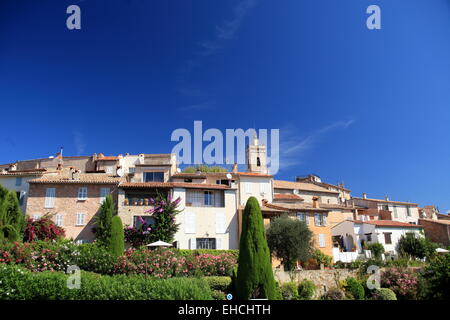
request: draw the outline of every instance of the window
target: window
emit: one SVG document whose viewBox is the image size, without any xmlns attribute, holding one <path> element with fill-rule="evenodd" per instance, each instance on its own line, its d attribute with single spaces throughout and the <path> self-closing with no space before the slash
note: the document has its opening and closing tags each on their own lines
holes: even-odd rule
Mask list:
<svg viewBox="0 0 450 320">
<path fill-rule="evenodd" d="M 326 247 L 325 236 L 325 234 L 319 234 L 319 247 L 322 248 Z"/>
<path fill-rule="evenodd" d="M 267 191 L 268 189 L 267 186 L 269 186 L 265 183 L 261 183 L 260 186 L 260 192 L 263 196 L 264 195 L 268 193 Z"/>
<path fill-rule="evenodd" d="M 84 213 L 77 213 L 76 216 L 76 226 L 82 226 L 86 223 L 84 223 L 85 215 Z"/>
<path fill-rule="evenodd" d="M 407 212 L 407 216 L 410 217 L 411 217 L 411 213 L 410 208 L 408 205 L 406 208 Z"/>
<path fill-rule="evenodd" d="M 46 191 L 45 204 L 45 208 L 52 208 L 54 207 L 55 197 L 55 188 L 47 188 Z"/>
<path fill-rule="evenodd" d="M 392 240 L 391 237 L 392 233 L 384 233 L 385 243 L 386 244 L 392 244 Z"/>
<path fill-rule="evenodd" d="M 261 165 L 260 157 L 257 157 L 257 167 L 260 167 Z"/>
<path fill-rule="evenodd" d="M 185 181 L 183 182 L 188 183 L 192 183 L 193 181 L 193 180 L 188 178 L 183 180 Z"/>
<path fill-rule="evenodd" d="M 369 242 L 373 241 L 372 240 L 372 234 L 370 233 L 366 233 L 365 236 L 366 236 L 366 240 Z"/>
<path fill-rule="evenodd" d="M 82 187 L 78 189 L 78 200 L 86 200 L 87 198 L 87 187 Z"/>
<path fill-rule="evenodd" d="M 144 172 L 144 182 L 163 182 L 164 180 L 164 172 Z"/>
<path fill-rule="evenodd" d="M 318 226 L 325 226 L 326 224 L 326 216 L 324 214 L 316 213 L 315 216 L 315 225 Z"/>
<path fill-rule="evenodd" d="M 196 238 L 196 248 L 199 249 L 216 249 L 216 239 L 214 238 Z"/>
<path fill-rule="evenodd" d="M 16 177 L 15 184 L 17 186 L 21 186 L 22 184 L 22 177 Z"/>
<path fill-rule="evenodd" d="M 101 188 L 100 191 L 100 203 L 104 203 L 103 202 L 105 199 L 108 194 L 109 196 L 110 190 L 110 188 Z"/>
<path fill-rule="evenodd" d="M 64 226 L 63 225 L 63 215 L 59 214 L 56 215 L 56 220 L 55 224 L 60 227 Z"/>
<path fill-rule="evenodd" d="M 128 170 L 130 174 L 134 174 L 135 172 L 135 167 L 129 167 L 129 170 Z"/>
<path fill-rule="evenodd" d="M 394 206 L 393 209 L 394 213 L 394 217 L 397 218 L 398 218 L 397 206 Z"/>
<path fill-rule="evenodd" d="M 186 193 L 186 202 L 192 205 L 193 206 L 201 206 L 204 200 L 203 199 L 204 197 L 202 192 L 200 191 L 188 190 Z"/>
<path fill-rule="evenodd" d="M 297 215 L 297 219 L 301 220 L 299 221 L 303 221 L 308 225 L 309 225 L 309 221 L 308 216 L 306 213 L 302 212 L 298 212 Z"/>
<path fill-rule="evenodd" d="M 133 226 L 136 228 L 138 228 L 144 224 L 144 223 L 148 225 L 153 225 L 155 222 L 154 218 L 150 216 L 134 216 L 133 222 Z"/>
<path fill-rule="evenodd" d="M 207 206 L 214 206 L 214 195 L 212 191 L 204 191 L 204 205 Z"/>
<path fill-rule="evenodd" d="M 384 210 L 389 211 L 389 204 L 388 206 L 387 204 L 383 206 L 383 208 Z"/>
</svg>

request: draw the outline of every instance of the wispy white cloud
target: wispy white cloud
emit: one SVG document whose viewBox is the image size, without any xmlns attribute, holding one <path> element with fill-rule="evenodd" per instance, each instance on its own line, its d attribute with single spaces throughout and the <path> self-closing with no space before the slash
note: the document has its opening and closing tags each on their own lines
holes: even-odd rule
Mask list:
<svg viewBox="0 0 450 320">
<path fill-rule="evenodd" d="M 309 150 L 313 149 L 318 144 L 321 137 L 337 129 L 347 129 L 355 120 L 349 120 L 347 121 L 338 121 L 327 126 L 325 126 L 314 131 L 305 136 L 300 134 L 298 128 L 290 125 L 280 129 L 280 170 L 296 165 L 299 165 L 302 161 L 302 156 Z"/>
<path fill-rule="evenodd" d="M 76 153 L 78 156 L 84 154 L 85 149 L 86 145 L 84 141 L 84 137 L 83 136 L 80 132 L 76 131 L 73 134 L 73 139 L 76 150 Z"/>
<path fill-rule="evenodd" d="M 203 90 L 195 88 L 191 84 L 187 85 L 186 84 L 191 73 L 197 68 L 201 67 L 204 62 L 204 59 L 215 54 L 224 47 L 226 42 L 234 39 L 244 20 L 252 8 L 256 6 L 258 0 L 241 0 L 233 9 L 233 14 L 230 19 L 227 19 L 215 26 L 215 31 L 212 39 L 203 41 L 199 43 L 199 50 L 181 69 L 177 79 L 179 83 L 179 87 L 178 91 L 185 96 L 194 97 L 205 100 L 209 98 L 209 94 Z M 196 104 L 198 106 L 211 107 L 211 105 L 207 101 Z M 187 107 L 182 107 L 178 109 L 181 111 Z"/>
<path fill-rule="evenodd" d="M 203 49 L 201 54 L 204 56 L 208 56 L 214 53 L 219 49 L 223 47 L 224 42 L 227 40 L 233 39 L 240 28 L 244 19 L 247 15 L 250 10 L 256 6 L 257 2 L 256 0 L 243 0 L 234 7 L 234 15 L 230 20 L 226 20 L 222 22 L 222 24 L 215 26 L 215 38 L 212 40 L 203 42 L 200 44 Z"/>
</svg>

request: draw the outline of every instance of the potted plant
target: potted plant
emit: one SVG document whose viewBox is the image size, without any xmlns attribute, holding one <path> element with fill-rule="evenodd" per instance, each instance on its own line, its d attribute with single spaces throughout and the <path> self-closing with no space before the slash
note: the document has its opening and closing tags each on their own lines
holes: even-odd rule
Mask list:
<svg viewBox="0 0 450 320">
<path fill-rule="evenodd" d="M 129 204 L 129 199 L 127 198 L 125 198 L 124 203 L 125 206 L 128 206 Z"/>
<path fill-rule="evenodd" d="M 144 200 L 144 205 L 147 206 L 149 205 L 149 200 L 150 199 L 146 198 Z"/>
</svg>

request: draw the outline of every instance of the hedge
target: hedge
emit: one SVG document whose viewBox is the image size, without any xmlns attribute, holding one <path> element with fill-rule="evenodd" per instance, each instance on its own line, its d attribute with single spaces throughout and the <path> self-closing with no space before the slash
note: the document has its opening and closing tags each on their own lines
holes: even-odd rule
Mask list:
<svg viewBox="0 0 450 320">
<path fill-rule="evenodd" d="M 69 275 L 59 272 L 46 271 L 33 273 L 21 267 L 13 265 L 0 265 L 0 299 L 5 300 L 212 300 L 212 292 L 205 280 L 196 278 L 183 278 L 157 279 L 140 275 L 131 276 L 121 275 L 108 276 L 85 272 L 81 272 L 81 285 L 79 289 L 68 289 L 67 282 Z"/>
</svg>

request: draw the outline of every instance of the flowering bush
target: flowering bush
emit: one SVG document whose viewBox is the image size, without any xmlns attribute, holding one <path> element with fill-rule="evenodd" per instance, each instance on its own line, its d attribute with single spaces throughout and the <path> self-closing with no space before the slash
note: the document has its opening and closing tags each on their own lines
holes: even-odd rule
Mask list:
<svg viewBox="0 0 450 320">
<path fill-rule="evenodd" d="M 396 294 L 397 298 L 402 299 L 417 299 L 419 290 L 419 284 L 417 276 L 411 272 L 403 269 L 391 268 L 393 269 L 388 269 L 381 274 L 381 286 L 389 288 Z"/>
<path fill-rule="evenodd" d="M 132 244 L 133 247 L 137 247 L 143 245 L 160 240 L 167 242 L 173 242 L 173 238 L 180 225 L 175 223 L 175 216 L 180 212 L 177 208 L 181 199 L 180 197 L 173 201 L 170 192 L 168 197 L 159 194 L 156 198 L 151 198 L 148 203 L 153 207 L 145 213 L 151 214 L 154 219 L 154 224 L 152 225 L 147 224 L 141 217 L 139 217 L 141 225 L 137 227 L 128 226 L 124 230 L 125 241 Z"/>
<path fill-rule="evenodd" d="M 44 271 L 65 271 L 69 265 L 74 264 L 79 253 L 76 249 L 76 245 L 75 245 L 69 241 L 62 241 L 58 242 L 54 241 L 50 242 L 46 241 L 37 241 L 30 243 L 25 243 L 21 244 L 17 242 L 3 245 L 0 249 L 0 263 L 7 264 L 22 264 L 23 266 L 31 271 L 37 272 Z"/>
<path fill-rule="evenodd" d="M 129 274 L 146 274 L 160 278 L 165 278 L 185 276 L 192 276 L 200 273 L 206 276 L 224 276 L 231 275 L 233 267 L 237 262 L 235 256 L 231 253 L 223 253 L 219 255 L 202 254 L 187 256 L 177 254 L 176 250 L 161 248 L 150 250 L 146 248 L 140 249 L 132 249 L 126 251 L 124 256 L 120 257 L 114 269 L 114 273 L 118 274 L 122 273 Z"/>
<path fill-rule="evenodd" d="M 35 220 L 31 218 L 27 218 L 24 234 L 24 241 L 31 242 L 29 241 L 44 240 L 52 240 L 64 237 L 65 233 L 64 229 L 58 226 L 51 220 L 49 215 L 45 215 L 39 219 Z"/>
</svg>

